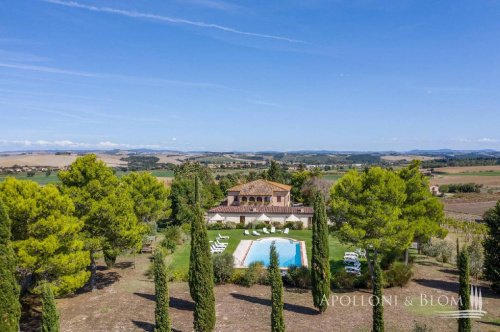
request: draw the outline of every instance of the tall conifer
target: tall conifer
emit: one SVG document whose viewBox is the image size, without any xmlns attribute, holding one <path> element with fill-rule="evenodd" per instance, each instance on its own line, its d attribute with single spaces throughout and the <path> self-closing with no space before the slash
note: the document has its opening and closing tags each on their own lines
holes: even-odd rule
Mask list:
<svg viewBox="0 0 500 332">
<path fill-rule="evenodd" d="M 272 304 L 271 321 L 271 332 L 285 332 L 285 327 L 283 315 L 283 283 L 280 269 L 279 268 L 279 257 L 274 242 L 270 249 L 270 264 L 268 270 L 269 276 L 269 280 L 271 287 L 271 300 Z"/>
<path fill-rule="evenodd" d="M 464 247 L 461 251 L 458 261 L 459 277 L 459 310 L 470 310 L 470 294 L 471 290 L 470 283 L 470 275 L 469 256 L 466 248 Z M 458 318 L 458 332 L 471 332 L 471 318 Z"/>
<path fill-rule="evenodd" d="M 191 297 L 195 303 L 194 316 L 194 330 L 198 332 L 208 332 L 213 330 L 215 326 L 215 299 L 213 287 L 214 287 L 212 259 L 204 217 L 204 212 L 201 207 L 200 188 L 200 183 L 197 175 L 195 178 L 195 203 L 193 217 L 191 224 L 191 244 L 190 261 L 188 279 Z"/>
<path fill-rule="evenodd" d="M 312 290 L 314 306 L 322 313 L 327 309 L 328 303 L 328 299 L 330 292 L 330 273 L 329 256 L 328 233 L 327 217 L 325 205 L 323 197 L 320 192 L 316 192 L 314 202 L 314 212 L 312 222 L 312 248 L 311 271 Z"/>
<path fill-rule="evenodd" d="M 19 329 L 19 320 L 21 312 L 19 300 L 19 287 L 15 275 L 16 268 L 14 251 L 11 246 L 11 223 L 2 200 L 0 200 L 0 287 L 0 331 L 11 332 L 17 332 Z"/>
<path fill-rule="evenodd" d="M 155 332 L 171 332 L 169 313 L 169 300 L 168 281 L 166 268 L 164 260 L 164 255 L 161 250 L 157 250 L 154 255 L 154 272 L 155 294 L 156 303 L 155 312 Z"/>
</svg>

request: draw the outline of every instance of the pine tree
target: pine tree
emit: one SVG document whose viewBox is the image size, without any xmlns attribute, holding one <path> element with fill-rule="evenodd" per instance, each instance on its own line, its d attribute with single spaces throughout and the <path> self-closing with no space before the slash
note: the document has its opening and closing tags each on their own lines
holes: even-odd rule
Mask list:
<svg viewBox="0 0 500 332">
<path fill-rule="evenodd" d="M 194 330 L 198 332 L 208 332 L 213 330 L 215 326 L 215 305 L 213 272 L 213 268 L 207 232 L 204 217 L 204 213 L 200 205 L 201 200 L 200 195 L 200 184 L 197 175 L 195 178 L 195 203 L 193 217 L 191 225 L 191 244 L 190 261 L 188 279 L 191 297 L 195 303 L 194 316 Z"/>
<path fill-rule="evenodd" d="M 17 332 L 19 329 L 19 319 L 21 313 L 19 299 L 19 286 L 16 279 L 15 274 L 16 269 L 15 264 L 15 255 L 10 243 L 11 233 L 11 223 L 2 200 L 0 200 L 0 280 L 0 331 L 11 332 Z"/>
<path fill-rule="evenodd" d="M 470 310 L 470 293 L 471 289 L 470 284 L 470 275 L 469 258 L 467 249 L 463 248 L 460 253 L 458 261 L 459 275 L 459 310 Z M 458 318 L 458 332 L 471 332 L 471 318 Z"/>
<path fill-rule="evenodd" d="M 373 284 L 373 327 L 372 332 L 384 332 L 383 304 L 382 294 L 383 280 L 383 276 L 379 261 L 375 256 L 373 264 L 374 273 Z"/>
<path fill-rule="evenodd" d="M 47 283 L 42 286 L 42 332 L 59 332 L 59 315 L 54 298 L 53 292 L 51 286 Z"/>
<path fill-rule="evenodd" d="M 314 306 L 322 313 L 327 309 L 330 289 L 330 275 L 329 256 L 328 233 L 327 217 L 325 205 L 323 197 L 320 192 L 316 192 L 314 203 L 314 212 L 312 222 L 312 256 L 311 263 L 312 267 L 311 272 L 312 290 Z"/>
<path fill-rule="evenodd" d="M 484 248 L 485 260 L 484 259 L 485 275 L 486 279 L 492 282 L 491 288 L 495 291 L 500 293 L 500 200 L 493 209 L 491 209 L 486 212 L 483 218 L 488 227 L 488 235 L 483 244 Z"/>
<path fill-rule="evenodd" d="M 269 281 L 271 286 L 271 300 L 272 304 L 271 321 L 271 332 L 285 332 L 285 327 L 283 315 L 283 283 L 279 266 L 279 257 L 274 242 L 270 249 L 270 264 L 268 270 L 269 277 Z"/>
<path fill-rule="evenodd" d="M 156 301 L 155 316 L 155 332 L 170 332 L 171 330 L 170 326 L 169 309 L 169 302 L 168 281 L 166 268 L 164 260 L 164 255 L 161 250 L 157 250 L 154 255 L 154 272 L 155 294 Z"/>
</svg>

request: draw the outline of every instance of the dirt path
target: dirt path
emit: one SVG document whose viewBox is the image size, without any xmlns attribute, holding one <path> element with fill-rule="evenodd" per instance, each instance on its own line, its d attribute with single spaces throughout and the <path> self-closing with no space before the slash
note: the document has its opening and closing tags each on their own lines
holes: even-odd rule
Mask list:
<svg viewBox="0 0 500 332">
<path fill-rule="evenodd" d="M 145 255 L 137 259 L 137 268 L 133 269 L 125 260 L 112 270 L 100 271 L 100 291 L 88 292 L 57 301 L 61 314 L 61 331 L 75 332 L 92 331 L 153 331 L 154 315 L 154 284 L 143 274 L 150 262 Z M 386 331 L 412 331 L 415 321 L 425 323 L 435 331 L 456 331 L 456 320 L 436 319 L 433 311 L 443 309 L 438 307 L 423 307 L 419 305 L 420 294 L 436 298 L 441 295 L 455 296 L 458 288 L 456 271 L 450 266 L 443 266 L 429 260 L 425 260 L 417 264 L 417 273 L 408 287 L 386 289 L 385 296 L 394 298 L 392 305 L 385 307 Z M 285 304 L 284 312 L 287 331 L 369 331 L 371 327 L 371 307 L 359 301 L 369 299 L 370 292 L 360 291 L 333 294 L 338 297 L 334 304 L 323 315 L 318 315 L 312 305 L 312 298 L 310 292 L 300 292 L 286 289 L 284 296 Z M 217 318 L 216 331 L 270 331 L 270 292 L 268 286 L 256 286 L 249 288 L 232 285 L 215 287 Z M 186 283 L 170 283 L 170 312 L 173 328 L 177 331 L 191 331 L 193 306 Z M 483 287 L 483 305 L 488 314 L 479 322 L 474 322 L 474 331 L 500 331 L 500 299 Z M 404 306 L 404 299 L 410 299 L 415 303 L 411 306 Z M 397 296 L 398 301 L 397 305 L 393 302 Z M 339 304 L 342 296 L 344 305 Z"/>
</svg>

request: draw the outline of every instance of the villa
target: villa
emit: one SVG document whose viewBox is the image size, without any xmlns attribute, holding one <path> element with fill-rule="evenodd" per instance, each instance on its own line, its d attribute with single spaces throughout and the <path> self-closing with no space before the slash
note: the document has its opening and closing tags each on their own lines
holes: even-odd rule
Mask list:
<svg viewBox="0 0 500 332">
<path fill-rule="evenodd" d="M 291 187 L 280 183 L 260 179 L 244 184 L 238 185 L 229 189 L 227 198 L 221 205 L 211 209 L 207 213 L 207 221 L 210 223 L 220 223 L 231 222 L 243 224 L 247 224 L 257 222 L 263 222 L 268 224 L 277 223 L 284 224 L 288 222 L 302 222 L 304 227 L 308 227 L 311 222 L 313 214 L 313 208 L 304 206 L 292 206 L 290 193 Z"/>
</svg>

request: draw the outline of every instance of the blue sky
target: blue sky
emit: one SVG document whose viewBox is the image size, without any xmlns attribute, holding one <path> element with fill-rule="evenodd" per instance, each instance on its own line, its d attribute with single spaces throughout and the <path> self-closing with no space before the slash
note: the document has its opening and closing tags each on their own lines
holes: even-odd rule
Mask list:
<svg viewBox="0 0 500 332">
<path fill-rule="evenodd" d="M 159 1 L 86 1 L 51 0 L 47 1 L 4 1 L 0 16 L 0 150 L 90 148 L 155 148 L 185 150 L 286 150 L 309 149 L 354 150 L 399 150 L 444 148 L 467 149 L 500 148 L 500 0 L 450 1 L 289 0 L 277 1 L 181 0 Z"/>
</svg>

